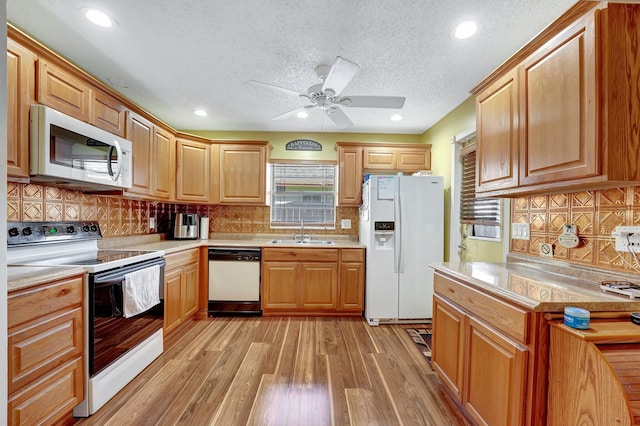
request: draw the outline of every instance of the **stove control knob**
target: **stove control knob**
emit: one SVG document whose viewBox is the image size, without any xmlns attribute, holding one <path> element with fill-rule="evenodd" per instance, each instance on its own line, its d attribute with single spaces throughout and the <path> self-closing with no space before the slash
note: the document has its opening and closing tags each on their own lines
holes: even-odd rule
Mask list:
<svg viewBox="0 0 640 426">
<path fill-rule="evenodd" d="M 19 230 L 15 227 L 8 229 L 8 233 L 10 237 L 16 237 L 20 234 Z"/>
<path fill-rule="evenodd" d="M 69 226 L 66 228 L 66 232 L 69 234 L 71 234 L 75 233 L 75 227 L 73 226 Z"/>
<path fill-rule="evenodd" d="M 26 227 L 22 230 L 22 234 L 25 236 L 29 236 L 32 235 L 32 231 L 31 227 Z"/>
<path fill-rule="evenodd" d="M 84 232 L 89 232 L 90 228 L 88 225 L 84 225 L 83 224 L 82 229 Z"/>
<path fill-rule="evenodd" d="M 91 228 L 90 228 L 92 232 L 96 232 L 98 229 L 99 228 L 95 225 L 91 225 Z"/>
</svg>

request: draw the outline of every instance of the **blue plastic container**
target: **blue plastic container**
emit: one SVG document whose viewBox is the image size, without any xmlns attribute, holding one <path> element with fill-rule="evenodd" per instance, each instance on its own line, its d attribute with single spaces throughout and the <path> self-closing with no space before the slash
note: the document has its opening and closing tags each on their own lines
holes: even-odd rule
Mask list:
<svg viewBox="0 0 640 426">
<path fill-rule="evenodd" d="M 578 329 L 589 329 L 590 325 L 590 312 L 585 309 L 574 307 L 564 307 L 564 324 L 570 327 Z"/>
</svg>

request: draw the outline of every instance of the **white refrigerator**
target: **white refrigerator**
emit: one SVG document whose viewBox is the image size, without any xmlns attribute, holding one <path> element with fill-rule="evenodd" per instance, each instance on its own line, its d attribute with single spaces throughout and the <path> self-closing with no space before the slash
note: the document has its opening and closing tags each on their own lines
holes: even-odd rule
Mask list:
<svg viewBox="0 0 640 426">
<path fill-rule="evenodd" d="M 366 248 L 365 317 L 370 325 L 388 322 L 399 322 L 432 318 L 433 270 L 428 264 L 443 260 L 444 242 L 444 207 L 443 176 L 434 176 L 370 175 L 363 185 L 363 202 L 360 212 L 360 241 Z"/>
</svg>

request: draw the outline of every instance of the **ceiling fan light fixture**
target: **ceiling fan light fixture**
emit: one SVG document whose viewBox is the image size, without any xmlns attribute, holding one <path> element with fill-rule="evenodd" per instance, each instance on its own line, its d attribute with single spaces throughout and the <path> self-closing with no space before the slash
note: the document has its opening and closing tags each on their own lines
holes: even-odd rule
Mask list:
<svg viewBox="0 0 640 426">
<path fill-rule="evenodd" d="M 395 121 L 399 121 L 403 119 L 403 117 L 399 114 L 393 114 L 390 118 L 390 120 Z"/>
<path fill-rule="evenodd" d="M 85 16 L 88 20 L 94 24 L 103 28 L 110 28 L 114 26 L 114 21 L 110 16 L 103 12 L 99 10 L 95 9 L 84 9 Z"/>
<path fill-rule="evenodd" d="M 194 110 L 194 114 L 200 117 L 204 117 L 208 115 L 206 111 L 202 109 L 196 109 L 198 110 Z"/>
<path fill-rule="evenodd" d="M 472 37 L 476 33 L 478 28 L 476 23 L 472 21 L 464 21 L 457 26 L 454 33 L 454 37 L 461 40 L 466 39 Z"/>
<path fill-rule="evenodd" d="M 305 111 L 300 111 L 295 115 L 299 118 L 303 119 L 308 117 L 310 115 Z"/>
</svg>

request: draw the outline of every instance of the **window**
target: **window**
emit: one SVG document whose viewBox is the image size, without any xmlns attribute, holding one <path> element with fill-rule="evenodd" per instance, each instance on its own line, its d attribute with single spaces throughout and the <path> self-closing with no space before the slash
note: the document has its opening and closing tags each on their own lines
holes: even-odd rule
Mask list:
<svg viewBox="0 0 640 426">
<path fill-rule="evenodd" d="M 462 149 L 460 153 L 462 165 L 462 182 L 460 204 L 460 223 L 467 224 L 467 230 L 469 237 L 493 239 L 500 239 L 501 207 L 501 200 L 496 198 L 477 198 L 475 193 L 476 179 L 476 157 L 475 142 Z"/>
<path fill-rule="evenodd" d="M 335 227 L 335 184 L 336 168 L 335 164 L 317 163 L 271 163 L 270 201 L 271 205 L 271 226 L 292 227 L 299 227 L 302 219 L 306 226 L 317 227 Z"/>
</svg>

